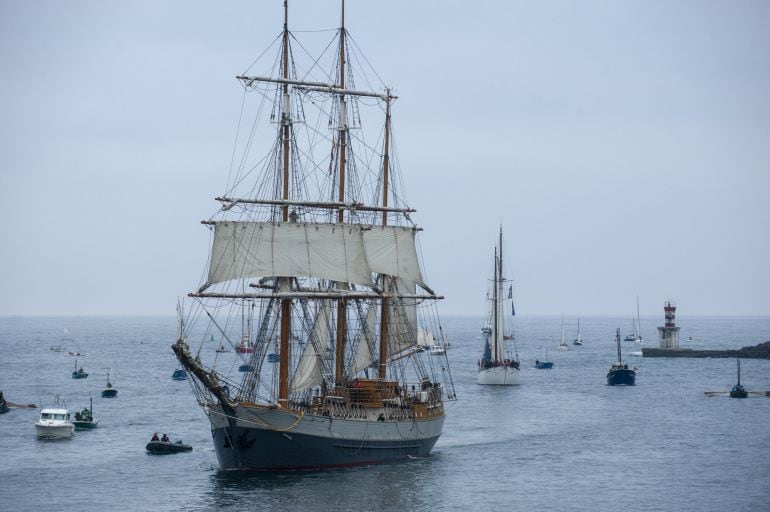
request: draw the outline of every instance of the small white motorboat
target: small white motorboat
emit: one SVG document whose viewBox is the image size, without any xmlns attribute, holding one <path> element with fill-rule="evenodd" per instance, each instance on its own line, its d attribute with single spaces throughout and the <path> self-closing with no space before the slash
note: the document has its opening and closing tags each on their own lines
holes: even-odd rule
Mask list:
<svg viewBox="0 0 770 512">
<path fill-rule="evenodd" d="M 60 405 L 57 398 L 54 406 L 50 408 L 42 408 L 40 417 L 35 425 L 38 438 L 53 439 L 69 438 L 73 435 L 75 427 L 70 418 L 70 412 L 62 405 Z"/>
</svg>

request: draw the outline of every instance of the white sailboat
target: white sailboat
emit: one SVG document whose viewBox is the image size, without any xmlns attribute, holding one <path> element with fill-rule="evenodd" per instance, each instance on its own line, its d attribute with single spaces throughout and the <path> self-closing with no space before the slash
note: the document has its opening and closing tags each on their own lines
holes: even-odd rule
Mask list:
<svg viewBox="0 0 770 512">
<path fill-rule="evenodd" d="M 439 338 L 435 344 L 445 345 L 436 309 L 437 294 L 426 284 L 417 250 L 418 227 L 414 223 L 414 210 L 406 203 L 400 166 L 392 162 L 391 109 L 396 98 L 385 85 L 381 90 L 363 90 L 379 78 L 373 71 L 357 84 L 350 63 L 359 64 L 357 72 L 367 71 L 368 61 L 349 40 L 343 0 L 341 22 L 335 42 L 310 57 L 306 44 L 296 53 L 290 49 L 297 37 L 288 30 L 288 2 L 283 3 L 283 29 L 276 40 L 277 58 L 258 59 L 238 80 L 245 89 L 243 115 L 256 115 L 242 141 L 242 153 L 224 196 L 216 198 L 222 207 L 204 223 L 213 233 L 207 273 L 194 293 L 182 334 L 172 348 L 194 385 L 192 389 L 210 421 L 215 452 L 222 469 L 273 471 L 361 465 L 428 455 L 443 431 L 445 401 L 456 399 L 446 355 L 432 356 L 418 348 L 418 325 Z M 233 375 L 222 365 L 202 359 L 212 350 L 201 350 L 212 332 L 231 346 L 248 334 L 249 324 L 237 321 L 243 310 L 254 311 L 253 353 L 235 353 L 246 370 Z"/>
<path fill-rule="evenodd" d="M 581 346 L 583 343 L 581 335 L 580 326 L 580 320 L 578 317 L 577 322 L 577 335 L 575 339 L 573 341 L 573 345 Z"/>
<path fill-rule="evenodd" d="M 630 334 L 624 337 L 624 341 L 633 341 L 637 343 L 643 343 L 643 339 L 641 335 L 640 317 L 639 310 L 639 300 L 637 295 L 636 299 L 637 311 L 637 315 L 636 319 L 632 319 L 633 329 L 633 334 Z"/>
<path fill-rule="evenodd" d="M 569 350 L 569 346 L 567 344 L 565 337 L 564 317 L 562 314 L 561 327 L 561 336 L 560 340 L 559 349 L 561 351 L 567 351 Z"/>
<path fill-rule="evenodd" d="M 505 280 L 503 270 L 503 259 L 502 228 L 501 226 L 498 245 L 494 251 L 493 278 L 491 284 L 490 312 L 487 324 L 482 329 L 483 341 L 483 355 L 479 362 L 477 383 L 484 385 L 518 385 L 520 380 L 520 371 L 519 362 L 514 350 L 513 356 L 508 352 L 507 341 L 513 341 L 512 318 L 515 312 L 513 304 L 512 290 L 509 286 L 508 295 L 504 293 Z M 510 317 L 508 313 L 509 309 L 508 304 L 510 302 Z"/>
</svg>

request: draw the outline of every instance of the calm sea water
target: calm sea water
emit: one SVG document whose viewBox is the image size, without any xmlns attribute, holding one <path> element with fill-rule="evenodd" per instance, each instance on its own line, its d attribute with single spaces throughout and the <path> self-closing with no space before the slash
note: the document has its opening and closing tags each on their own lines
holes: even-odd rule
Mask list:
<svg viewBox="0 0 770 512">
<path fill-rule="evenodd" d="M 101 418 L 99 428 L 63 441 L 39 441 L 35 436 L 36 410 L 14 410 L 0 417 L 0 510 L 26 511 L 72 508 L 81 512 L 101 510 L 453 510 L 654 510 L 753 511 L 770 509 L 770 398 L 759 397 L 742 400 L 704 396 L 706 390 L 728 390 L 735 382 L 734 359 L 645 359 L 629 354 L 639 348 L 632 342 L 623 343 L 628 363 L 639 368 L 636 387 L 606 387 L 605 374 L 616 353 L 612 339 L 616 326 L 625 334 L 632 329 L 628 319 L 583 317 L 580 323 L 585 345 L 559 353 L 560 317 L 521 318 L 518 323 L 518 351 L 523 363 L 522 386 L 505 389 L 475 385 L 475 363 L 480 353 L 480 318 L 449 318 L 444 321 L 452 346 L 449 353 L 459 401 L 450 404 L 443 434 L 430 457 L 406 462 L 351 469 L 303 473 L 261 474 L 219 472 L 206 418 L 195 402 L 188 383 L 169 379 L 177 364 L 170 349 L 175 329 L 174 318 L 0 318 L 0 387 L 9 401 L 49 403 L 57 392 L 73 412 L 94 396 L 95 415 Z M 692 335 L 694 348 L 736 348 L 770 340 L 770 318 L 682 318 L 677 319 L 683 341 Z M 155 430 L 194 445 L 194 452 L 161 457 L 147 455 L 143 447 Z M 770 360 L 744 360 L 741 379 L 748 389 L 770 390 Z M 77 360 L 92 374 L 83 381 L 69 378 L 76 360 L 65 351 L 85 353 Z M 645 344 L 655 347 L 657 318 L 642 319 Z M 108 367 L 119 398 L 100 399 Z M 544 356 L 547 345 L 554 370 L 534 370 L 534 360 Z M 63 345 L 65 353 L 51 352 L 50 345 Z M 574 338 L 574 325 L 568 326 L 569 339 Z"/>
</svg>

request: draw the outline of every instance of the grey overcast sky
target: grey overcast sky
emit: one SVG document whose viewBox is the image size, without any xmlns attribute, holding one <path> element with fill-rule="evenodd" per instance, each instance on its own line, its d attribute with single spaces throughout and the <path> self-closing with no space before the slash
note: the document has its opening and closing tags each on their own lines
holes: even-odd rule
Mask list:
<svg viewBox="0 0 770 512">
<path fill-rule="evenodd" d="M 347 28 L 385 81 L 400 95 L 394 113 L 409 202 L 416 207 L 428 282 L 447 298 L 439 309 L 444 314 L 482 314 L 491 251 L 499 222 L 504 224 L 520 314 L 633 315 L 638 293 L 643 314 L 662 315 L 663 300 L 676 300 L 681 314 L 770 315 L 770 2 L 763 0 L 603 0 L 481 1 L 347 0 Z M 281 30 L 282 1 L 111 1 L 3 0 L 0 11 L 0 315 L 173 314 L 177 297 L 196 288 L 205 262 L 209 236 L 199 222 L 217 208 L 213 198 L 224 189 L 243 91 L 236 79 Z M 338 27 L 337 0 L 291 0 L 289 27 L 297 31 Z"/>
</svg>

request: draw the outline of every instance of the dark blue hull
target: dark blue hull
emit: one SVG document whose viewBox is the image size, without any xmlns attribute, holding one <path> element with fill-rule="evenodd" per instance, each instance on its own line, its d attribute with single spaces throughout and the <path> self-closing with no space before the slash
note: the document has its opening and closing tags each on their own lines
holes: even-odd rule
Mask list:
<svg viewBox="0 0 770 512">
<path fill-rule="evenodd" d="M 187 380 L 187 375 L 186 371 L 181 369 L 178 369 L 173 372 L 172 377 L 173 380 Z"/>
<path fill-rule="evenodd" d="M 537 362 L 536 363 L 536 369 L 552 369 L 553 365 L 553 362 L 543 362 L 539 361 Z"/>
<path fill-rule="evenodd" d="M 103 390 L 101 394 L 102 398 L 113 398 L 117 396 L 117 390 L 111 389 L 109 390 Z"/>
<path fill-rule="evenodd" d="M 338 467 L 348 467 L 380 463 L 415 457 L 427 456 L 440 436 L 431 438 L 414 440 L 396 440 L 380 441 L 335 439 L 301 434 L 237 427 L 231 433 L 231 427 L 214 429 L 212 433 L 216 453 L 221 469 L 269 471 L 307 470 Z"/>
<path fill-rule="evenodd" d="M 610 370 L 607 375 L 607 384 L 612 386 L 617 385 L 627 385 L 631 386 L 635 385 L 635 373 L 633 369 L 622 369 Z"/>
</svg>

